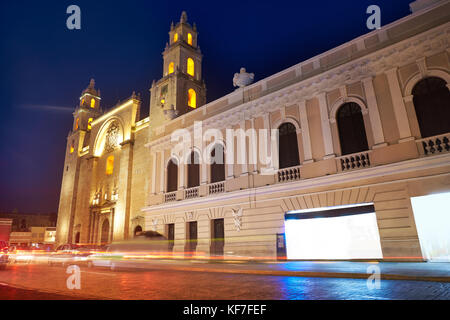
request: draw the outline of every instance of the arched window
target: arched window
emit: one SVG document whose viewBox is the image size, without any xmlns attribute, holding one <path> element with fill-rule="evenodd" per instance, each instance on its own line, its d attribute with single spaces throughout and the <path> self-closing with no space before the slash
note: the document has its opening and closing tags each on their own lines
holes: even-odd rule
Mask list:
<svg viewBox="0 0 450 320">
<path fill-rule="evenodd" d="M 75 126 L 75 130 L 78 130 L 79 126 L 79 118 L 77 118 L 76 121 Z"/>
<path fill-rule="evenodd" d="M 219 144 L 216 144 L 211 152 L 211 162 L 210 169 L 211 179 L 211 183 L 213 183 L 220 182 L 225 180 L 225 163 L 224 150 L 223 145 Z"/>
<path fill-rule="evenodd" d="M 189 45 L 191 45 L 192 47 L 193 41 L 192 34 L 190 33 L 188 33 L 188 41 L 187 41 Z"/>
<path fill-rule="evenodd" d="M 187 61 L 187 73 L 192 76 L 194 76 L 195 73 L 194 62 L 192 58 L 188 58 Z"/>
<path fill-rule="evenodd" d="M 173 39 L 173 41 L 174 43 L 178 41 L 178 33 L 175 33 Z"/>
<path fill-rule="evenodd" d="M 139 235 L 142 231 L 142 227 L 139 225 L 135 227 L 134 232 L 134 236 L 135 236 Z"/>
<path fill-rule="evenodd" d="M 92 124 L 91 123 L 93 122 L 93 118 L 89 118 L 88 121 L 88 130 L 91 130 L 92 128 Z"/>
<path fill-rule="evenodd" d="M 279 167 L 280 169 L 297 166 L 300 164 L 298 148 L 296 127 L 290 123 L 283 123 L 279 128 Z"/>
<path fill-rule="evenodd" d="M 177 191 L 178 187 L 178 165 L 176 164 L 174 159 L 171 159 L 168 164 L 167 169 L 167 192 L 172 192 Z"/>
<path fill-rule="evenodd" d="M 337 112 L 337 123 L 341 148 L 341 154 L 344 155 L 360 152 L 368 150 L 368 145 L 363 116 L 359 105 L 353 102 L 349 102 L 342 105 Z"/>
<path fill-rule="evenodd" d="M 114 170 L 114 156 L 110 156 L 107 158 L 106 165 L 106 175 L 112 175 Z"/>
<path fill-rule="evenodd" d="M 188 188 L 196 187 L 200 185 L 200 164 L 199 166 L 200 161 L 198 153 L 193 151 L 192 153 L 191 151 L 190 157 L 188 160 L 187 168 L 188 174 L 188 178 L 187 185 L 188 183 Z"/>
<path fill-rule="evenodd" d="M 95 103 L 96 103 L 94 98 L 92 98 L 91 101 L 91 108 L 95 108 Z"/>
<path fill-rule="evenodd" d="M 450 92 L 446 82 L 443 79 L 435 77 L 428 77 L 418 82 L 414 87 L 412 91 L 414 105 L 422 138 L 433 136 L 450 132 Z"/>
<path fill-rule="evenodd" d="M 174 64 L 172 61 L 169 65 L 168 70 L 168 74 L 170 74 L 174 73 Z"/>
<path fill-rule="evenodd" d="M 191 89 L 189 89 L 188 92 L 188 106 L 192 108 L 196 108 L 197 104 L 196 103 L 196 94 L 195 90 Z"/>
</svg>

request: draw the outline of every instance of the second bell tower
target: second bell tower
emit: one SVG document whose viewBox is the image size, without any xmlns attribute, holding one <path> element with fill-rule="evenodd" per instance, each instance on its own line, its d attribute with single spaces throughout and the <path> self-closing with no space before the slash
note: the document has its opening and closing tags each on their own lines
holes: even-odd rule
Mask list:
<svg viewBox="0 0 450 320">
<path fill-rule="evenodd" d="M 202 76 L 202 55 L 198 43 L 198 34 L 195 23 L 192 27 L 187 21 L 187 17 L 186 12 L 183 12 L 179 22 L 175 26 L 172 22 L 169 34 L 170 38 L 163 53 L 163 78 L 157 82 L 153 82 L 151 90 L 150 113 L 150 122 L 155 126 L 160 125 L 190 111 L 200 107 L 206 103 L 206 88 Z"/>
</svg>

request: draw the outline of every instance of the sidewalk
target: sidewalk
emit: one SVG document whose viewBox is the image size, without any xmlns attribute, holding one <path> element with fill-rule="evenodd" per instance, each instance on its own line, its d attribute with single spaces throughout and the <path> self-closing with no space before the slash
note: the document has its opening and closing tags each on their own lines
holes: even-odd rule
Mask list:
<svg viewBox="0 0 450 320">
<path fill-rule="evenodd" d="M 379 269 L 381 279 L 392 280 L 432 281 L 441 282 L 450 282 L 450 263 L 384 262 L 318 262 L 302 261 L 280 262 L 244 262 L 227 260 L 223 261 L 213 261 L 213 262 L 198 260 L 156 260 L 149 262 L 141 262 L 131 261 L 126 263 L 125 267 L 136 268 L 164 270 L 211 272 L 239 274 L 252 274 L 257 275 L 280 276 L 311 277 L 340 278 L 344 278 L 367 279 L 375 270 Z"/>
</svg>

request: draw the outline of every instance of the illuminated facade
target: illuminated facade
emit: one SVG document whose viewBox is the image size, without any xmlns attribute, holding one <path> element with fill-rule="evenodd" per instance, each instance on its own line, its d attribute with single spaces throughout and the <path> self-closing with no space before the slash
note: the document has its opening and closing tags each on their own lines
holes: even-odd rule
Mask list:
<svg viewBox="0 0 450 320">
<path fill-rule="evenodd" d="M 183 12 L 179 24 L 171 26 L 169 41 L 164 52 L 163 78 L 151 85 L 150 117 L 139 121 L 140 99 L 135 96 L 105 113 L 100 111 L 100 94 L 92 83 L 83 93 L 79 101 L 95 99 L 94 109 L 81 103 L 73 116 L 79 127 L 69 134 L 60 203 L 57 237 L 59 243 L 76 241 L 102 243 L 132 237 L 136 230 L 156 230 L 174 240 L 173 252 L 195 252 L 199 255 L 221 254 L 272 258 L 284 254 L 284 243 L 288 243 L 288 257 L 311 259 L 359 258 L 400 259 L 431 259 L 418 232 L 415 216 L 424 217 L 411 205 L 415 198 L 450 191 L 450 123 L 449 119 L 450 93 L 449 32 L 450 4 L 446 1 L 421 1 L 412 3 L 413 14 L 264 79 L 236 90 L 220 99 L 207 103 L 201 68 L 202 55 L 198 47 L 196 27 L 187 23 L 187 16 Z M 203 131 L 212 128 L 222 130 L 225 138 L 225 129 L 279 129 L 279 141 L 275 146 L 268 140 L 268 149 L 279 152 L 279 170 L 259 161 L 254 164 L 232 164 L 225 159 L 225 164 L 183 164 L 173 151 L 172 133 L 181 128 L 193 132 L 195 121 L 201 121 Z M 195 159 L 206 142 L 192 139 L 190 158 Z M 210 152 L 222 153 L 228 142 L 212 139 Z M 334 242 L 340 244 L 341 255 L 322 250 Z M 308 230 L 323 232 L 323 238 L 319 241 L 305 235 Z M 436 219 L 430 213 L 430 220 L 437 224 L 450 222 Z M 367 250 L 357 244 L 362 238 L 367 241 Z M 304 231 L 297 239 L 289 235 Z M 304 246 L 307 241 L 321 246 Z M 357 230 L 367 230 L 366 236 Z"/>
</svg>

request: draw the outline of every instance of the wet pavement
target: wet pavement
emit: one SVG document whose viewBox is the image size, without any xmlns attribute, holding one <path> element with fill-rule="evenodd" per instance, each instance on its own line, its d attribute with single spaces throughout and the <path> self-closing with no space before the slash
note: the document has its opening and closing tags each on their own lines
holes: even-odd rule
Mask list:
<svg viewBox="0 0 450 320">
<path fill-rule="evenodd" d="M 406 262 L 376 262 L 378 261 L 368 262 L 326 261 L 322 262 L 302 261 L 290 261 L 288 262 L 267 264 L 266 268 L 277 270 L 304 271 L 327 272 L 358 273 L 367 273 L 368 267 L 374 265 L 379 267 L 382 274 L 390 274 L 407 275 L 421 277 L 427 276 L 438 277 L 446 277 L 450 278 L 450 263 L 446 263 Z"/>
<path fill-rule="evenodd" d="M 51 293 L 40 292 L 35 290 L 31 290 L 21 289 L 16 288 L 5 285 L 0 285 L 0 300 L 73 300 L 78 298 L 71 296 L 67 296 Z"/>
<path fill-rule="evenodd" d="M 106 269 L 88 268 L 81 265 L 81 290 L 67 289 L 67 279 L 70 275 L 66 273 L 66 268 L 59 266 L 49 266 L 41 264 L 15 264 L 0 272 L 0 285 L 5 284 L 27 290 L 38 290 L 40 295 L 55 295 L 53 299 L 67 299 L 72 298 L 83 299 L 182 300 L 256 300 L 322 300 L 326 299 L 339 300 L 343 299 L 355 300 L 378 299 L 382 300 L 395 299 L 439 299 L 450 300 L 450 283 L 415 281 L 381 280 L 379 288 L 369 287 L 366 279 L 346 279 L 278 276 L 243 274 L 229 274 L 217 272 L 201 272 L 154 270 L 127 270 L 111 271 Z M 27 299 L 29 292 L 24 292 L 23 298 L 19 291 L 10 299 Z"/>
</svg>

